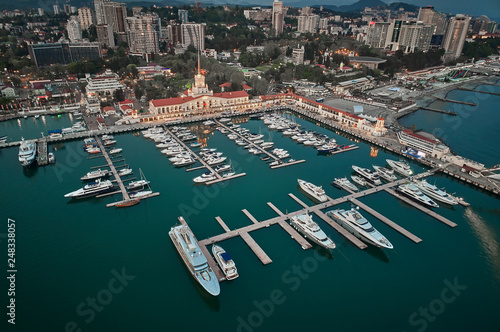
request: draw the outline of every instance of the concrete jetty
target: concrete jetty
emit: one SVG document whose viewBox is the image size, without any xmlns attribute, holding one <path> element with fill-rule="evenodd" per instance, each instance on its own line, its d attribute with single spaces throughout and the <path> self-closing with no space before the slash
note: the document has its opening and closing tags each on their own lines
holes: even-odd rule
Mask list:
<svg viewBox="0 0 500 332">
<path fill-rule="evenodd" d="M 37 163 L 39 166 L 43 166 L 48 164 L 48 148 L 46 139 L 42 138 L 37 141 L 37 155 L 36 159 Z"/>
<path fill-rule="evenodd" d="M 472 102 L 467 102 L 456 100 L 447 99 L 447 98 L 432 96 L 436 99 L 441 101 L 454 103 L 467 105 L 472 106 L 477 106 L 477 104 Z"/>
</svg>

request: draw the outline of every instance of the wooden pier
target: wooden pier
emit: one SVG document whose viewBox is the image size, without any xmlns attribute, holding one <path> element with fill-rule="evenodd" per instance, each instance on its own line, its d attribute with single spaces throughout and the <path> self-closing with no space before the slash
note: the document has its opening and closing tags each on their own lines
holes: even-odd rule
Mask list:
<svg viewBox="0 0 500 332">
<path fill-rule="evenodd" d="M 258 220 L 245 209 L 242 210 L 242 211 L 254 224 L 258 224 L 259 222 Z"/>
<path fill-rule="evenodd" d="M 484 91 L 476 90 L 468 88 L 462 87 L 463 86 L 458 86 L 457 89 L 467 91 L 475 92 L 480 93 L 493 95 L 500 96 L 500 93 Z"/>
<path fill-rule="evenodd" d="M 441 113 L 449 115 L 456 116 L 457 114 L 457 113 L 450 111 L 449 111 L 433 108 L 421 106 L 419 108 L 423 110 L 426 110 L 434 112 Z"/>
<path fill-rule="evenodd" d="M 445 102 L 449 102 L 454 103 L 467 105 L 472 106 L 477 106 L 477 104 L 476 103 L 460 101 L 458 100 L 453 100 L 440 97 L 436 97 L 434 96 L 435 99 Z"/>
<path fill-rule="evenodd" d="M 230 232 L 231 230 L 229 228 L 222 219 L 218 216 L 214 218 L 217 220 L 217 221 L 226 232 Z"/>
<path fill-rule="evenodd" d="M 47 140 L 45 139 L 39 139 L 37 142 L 37 155 L 36 159 L 37 163 L 39 166 L 43 166 L 48 164 L 48 151 Z"/>
<path fill-rule="evenodd" d="M 420 243 L 422 241 L 421 239 L 405 229 L 389 219 L 366 205 L 355 199 L 351 199 L 351 202 L 367 212 L 378 219 L 398 232 L 411 240 L 416 243 Z"/>
<path fill-rule="evenodd" d="M 266 265 L 272 263 L 272 261 L 264 251 L 247 232 L 243 232 L 239 234 L 241 235 L 240 236 L 245 242 L 261 261 L 263 265 Z"/>
</svg>

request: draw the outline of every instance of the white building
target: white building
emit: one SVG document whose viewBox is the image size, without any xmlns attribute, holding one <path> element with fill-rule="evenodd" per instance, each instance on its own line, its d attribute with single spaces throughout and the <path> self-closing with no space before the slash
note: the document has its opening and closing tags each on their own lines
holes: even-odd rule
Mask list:
<svg viewBox="0 0 500 332">
<path fill-rule="evenodd" d="M 78 17 L 81 29 L 83 30 L 87 30 L 91 25 L 95 25 L 95 19 L 94 14 L 91 8 L 87 7 L 83 7 L 78 9 Z"/>
<path fill-rule="evenodd" d="M 464 15 L 458 14 L 451 18 L 448 22 L 445 35 L 443 41 L 442 46 L 446 51 L 445 55 L 445 59 L 449 60 L 457 58 L 461 55 L 470 22 L 470 18 Z"/>
<path fill-rule="evenodd" d="M 292 61 L 294 65 L 302 65 L 304 62 L 304 52 L 305 54 L 304 46 L 300 47 L 302 48 L 294 48 L 292 54 Z"/>
<path fill-rule="evenodd" d="M 317 15 L 300 15 L 298 18 L 298 27 L 297 31 L 300 33 L 314 33 L 317 31 L 319 24 L 319 16 Z"/>
<path fill-rule="evenodd" d="M 110 70 L 106 70 L 102 75 L 91 76 L 90 74 L 86 74 L 86 79 L 87 83 L 86 90 L 88 96 L 108 95 L 112 95 L 116 90 L 124 88 L 119 79 L 118 75 Z"/>
<path fill-rule="evenodd" d="M 283 2 L 276 0 L 274 0 L 273 4 L 272 15 L 272 27 L 274 30 L 275 36 L 277 36 L 283 33 L 284 21 L 284 17 Z"/>
<path fill-rule="evenodd" d="M 450 152 L 449 148 L 443 145 L 440 141 L 428 138 L 421 135 L 416 134 L 410 130 L 403 130 L 399 132 L 398 131 L 397 136 L 400 143 L 415 149 L 424 153 L 432 157 L 440 159 L 445 155 Z"/>
<path fill-rule="evenodd" d="M 181 24 L 181 42 L 183 47 L 187 47 L 192 44 L 197 50 L 203 50 L 205 45 L 204 43 L 205 35 L 204 28 L 205 30 L 205 24 L 193 23 L 192 22 Z"/>
<path fill-rule="evenodd" d="M 82 39 L 82 34 L 80 24 L 78 18 L 78 16 L 71 16 L 67 23 L 67 27 L 68 37 L 71 42 L 76 42 Z"/>
<path fill-rule="evenodd" d="M 159 45 L 161 25 L 161 21 L 156 13 L 150 13 L 133 16 L 135 17 L 127 17 L 128 41 L 130 52 L 143 54 L 158 53 L 159 51 Z"/>
</svg>

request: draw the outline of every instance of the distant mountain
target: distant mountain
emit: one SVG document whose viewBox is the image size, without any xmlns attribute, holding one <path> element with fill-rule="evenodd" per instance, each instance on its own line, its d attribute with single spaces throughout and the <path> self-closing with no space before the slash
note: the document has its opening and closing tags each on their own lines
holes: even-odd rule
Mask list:
<svg viewBox="0 0 500 332">
<path fill-rule="evenodd" d="M 394 2 L 387 5 L 387 8 L 391 10 L 399 10 L 397 9 L 402 8 L 406 11 L 410 11 L 414 12 L 419 10 L 420 6 L 418 6 L 403 2 Z"/>
<path fill-rule="evenodd" d="M 365 7 L 378 7 L 376 6 L 386 7 L 387 5 L 386 3 L 381 1 L 382 0 L 361 0 L 349 5 L 336 6 L 334 5 L 323 5 L 323 8 L 329 9 L 334 11 L 345 12 L 358 12 L 362 11 Z M 316 8 L 319 5 L 315 5 Z"/>
</svg>

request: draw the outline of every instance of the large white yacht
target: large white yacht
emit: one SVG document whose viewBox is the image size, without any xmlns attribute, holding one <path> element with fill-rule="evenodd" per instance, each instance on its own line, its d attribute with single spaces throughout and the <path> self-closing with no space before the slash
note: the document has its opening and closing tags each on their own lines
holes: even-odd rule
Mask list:
<svg viewBox="0 0 500 332">
<path fill-rule="evenodd" d="M 410 184 L 406 184 L 400 185 L 397 189 L 397 191 L 403 194 L 413 200 L 426 206 L 430 207 L 434 207 L 436 208 L 440 206 L 436 203 L 430 198 L 422 193 L 419 189 L 415 184 L 409 183 Z"/>
<path fill-rule="evenodd" d="M 402 161 L 395 161 L 390 159 L 386 159 L 386 161 L 390 167 L 394 169 L 395 171 L 404 176 L 410 176 L 414 173 L 413 172 L 410 167 L 406 162 Z"/>
<path fill-rule="evenodd" d="M 372 165 L 372 166 L 374 169 L 379 175 L 379 176 L 388 181 L 396 181 L 397 179 L 397 178 L 394 174 L 394 170 L 386 169 L 388 168 L 378 166 L 376 165 Z"/>
<path fill-rule="evenodd" d="M 319 245 L 327 249 L 333 249 L 336 247 L 334 242 L 329 238 L 326 235 L 321 229 L 316 222 L 313 221 L 311 216 L 306 213 L 304 214 L 299 214 L 291 217 L 290 221 L 292 226 L 293 226 L 301 233 L 307 238 Z"/>
<path fill-rule="evenodd" d="M 23 167 L 27 167 L 31 165 L 35 160 L 37 149 L 37 145 L 35 141 L 27 141 L 22 138 L 21 145 L 20 143 L 18 158 Z"/>
<path fill-rule="evenodd" d="M 440 202 L 445 203 L 450 205 L 454 205 L 458 204 L 458 200 L 456 198 L 449 194 L 445 191 L 440 189 L 424 180 L 418 181 L 420 180 L 414 180 L 415 183 L 423 193 L 436 200 Z"/>
<path fill-rule="evenodd" d="M 112 182 L 108 180 L 102 181 L 98 178 L 96 181 L 89 183 L 82 188 L 64 195 L 64 197 L 69 198 L 82 198 L 94 196 L 110 191 L 115 187 Z"/>
<path fill-rule="evenodd" d="M 201 286 L 210 294 L 217 297 L 220 293 L 220 287 L 219 282 L 214 272 L 208 264 L 207 259 L 201 250 L 189 227 L 186 225 L 180 225 L 171 228 L 169 235 L 174 245 L 182 259 L 192 275 Z"/>
<path fill-rule="evenodd" d="M 321 186 L 317 186 L 309 182 L 299 179 L 297 179 L 298 183 L 302 190 L 303 190 L 312 197 L 320 202 L 325 202 L 329 199 L 328 198 L 325 193 Z"/>
<path fill-rule="evenodd" d="M 346 189 L 348 191 L 357 192 L 359 189 L 345 177 L 343 178 L 335 178 L 333 182 L 332 181 L 332 185 L 336 186 L 342 189 Z"/>
<path fill-rule="evenodd" d="M 376 173 L 369 169 L 360 167 L 353 165 L 352 167 L 354 171 L 366 179 L 366 180 L 375 185 L 381 185 L 381 183 L 380 176 Z"/>
<path fill-rule="evenodd" d="M 221 268 L 223 273 L 225 274 L 227 280 L 232 280 L 238 277 L 239 275 L 236 268 L 234 261 L 230 255 L 221 247 L 217 245 L 212 245 L 212 252 L 215 259 Z"/>
<path fill-rule="evenodd" d="M 392 244 L 378 231 L 372 226 L 368 220 L 364 217 L 355 209 L 347 210 L 340 209 L 329 211 L 325 214 L 328 216 L 351 233 L 363 241 L 378 247 L 382 247 L 390 249 L 393 249 Z"/>
</svg>

